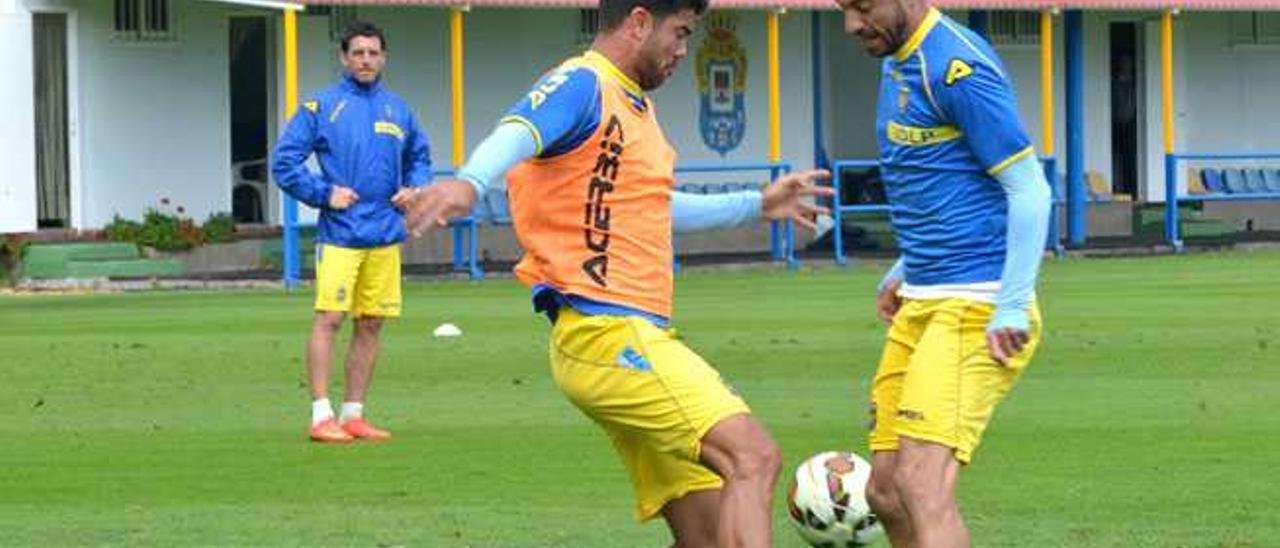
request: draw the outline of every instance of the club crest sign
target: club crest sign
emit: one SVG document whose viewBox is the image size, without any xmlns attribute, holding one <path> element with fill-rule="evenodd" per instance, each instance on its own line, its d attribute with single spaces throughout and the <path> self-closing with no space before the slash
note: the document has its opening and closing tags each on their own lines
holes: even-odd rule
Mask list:
<svg viewBox="0 0 1280 548">
<path fill-rule="evenodd" d="M 723 156 L 740 145 L 745 132 L 746 120 L 744 98 L 747 70 L 746 52 L 736 34 L 736 16 L 730 12 L 713 12 L 706 21 L 704 37 L 696 53 L 695 63 L 697 91 L 700 97 L 699 122 L 701 136 L 705 144 Z"/>
</svg>

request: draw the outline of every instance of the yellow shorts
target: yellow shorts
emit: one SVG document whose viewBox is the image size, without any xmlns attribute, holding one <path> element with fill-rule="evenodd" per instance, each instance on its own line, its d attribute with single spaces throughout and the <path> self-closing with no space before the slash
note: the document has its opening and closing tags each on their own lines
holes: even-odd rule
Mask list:
<svg viewBox="0 0 1280 548">
<path fill-rule="evenodd" d="M 700 462 L 701 439 L 713 426 L 729 416 L 751 412 L 747 404 L 726 385 L 717 371 L 682 343 L 673 330 L 659 328 L 641 317 L 585 316 L 567 307 L 561 309 L 550 342 L 551 368 L 555 382 L 568 399 L 609 434 L 615 448 L 629 472 L 635 492 L 637 517 L 641 520 L 653 519 L 667 503 L 696 491 L 720 488 L 723 480 Z"/>
<path fill-rule="evenodd" d="M 383 247 L 363 249 L 340 247 L 321 243 L 316 250 L 316 291 L 315 310 L 349 312 L 358 317 L 399 317 L 401 313 L 401 275 L 400 246 L 396 244 Z"/>
<path fill-rule="evenodd" d="M 986 328 L 993 312 L 993 305 L 962 299 L 917 300 L 905 299 L 890 328 L 879 367 L 872 386 L 871 401 L 872 426 L 869 445 L 872 451 L 897 451 L 900 435 L 953 448 L 956 460 L 968 464 L 998 403 L 1008 394 L 1034 354 L 1041 336 L 1041 317 L 1037 307 L 1032 306 L 1030 341 L 1016 357 L 1003 366 L 991 359 L 986 338 Z"/>
</svg>

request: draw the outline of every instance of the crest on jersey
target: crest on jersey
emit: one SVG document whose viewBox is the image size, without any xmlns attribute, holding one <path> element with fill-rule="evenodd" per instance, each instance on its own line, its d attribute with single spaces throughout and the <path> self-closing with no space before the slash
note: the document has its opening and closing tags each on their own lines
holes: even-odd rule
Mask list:
<svg viewBox="0 0 1280 548">
<path fill-rule="evenodd" d="M 705 34 L 696 54 L 695 66 L 697 91 L 700 96 L 699 125 L 704 143 L 710 148 L 723 155 L 738 147 L 745 133 L 746 120 L 744 95 L 747 72 L 747 61 L 746 52 L 736 34 L 736 16 L 730 12 L 714 12 L 706 19 Z"/>
</svg>

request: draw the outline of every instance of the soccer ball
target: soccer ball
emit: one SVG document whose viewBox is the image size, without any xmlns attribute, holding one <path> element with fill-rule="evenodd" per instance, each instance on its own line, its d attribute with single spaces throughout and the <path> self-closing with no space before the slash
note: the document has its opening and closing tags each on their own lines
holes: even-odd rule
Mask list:
<svg viewBox="0 0 1280 548">
<path fill-rule="evenodd" d="M 789 490 L 787 500 L 789 518 L 802 538 L 812 546 L 819 548 L 840 548 L 864 546 L 882 533 L 882 527 L 870 509 L 865 493 L 871 470 L 870 464 L 860 456 L 849 452 L 828 451 L 812 456 L 799 466 Z"/>
</svg>

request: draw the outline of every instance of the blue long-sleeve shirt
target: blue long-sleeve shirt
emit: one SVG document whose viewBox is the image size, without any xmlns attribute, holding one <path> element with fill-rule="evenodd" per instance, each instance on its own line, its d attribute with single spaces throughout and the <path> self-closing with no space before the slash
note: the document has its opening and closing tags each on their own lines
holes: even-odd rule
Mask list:
<svg viewBox="0 0 1280 548">
<path fill-rule="evenodd" d="M 401 188 L 421 186 L 430 182 L 431 165 L 428 139 L 408 104 L 398 96 L 383 87 L 380 80 L 372 84 L 361 84 L 347 73 L 341 81 L 306 100 L 290 122 L 273 151 L 272 170 L 276 183 L 292 197 L 320 211 L 316 242 L 355 248 L 379 247 L 403 241 L 407 236 L 402 214 L 390 200 Z M 348 208 L 340 211 L 330 208 L 328 202 L 334 186 L 350 187 L 360 198 Z M 316 156 L 322 172 L 314 175 L 305 163 L 312 154 Z"/>
</svg>

